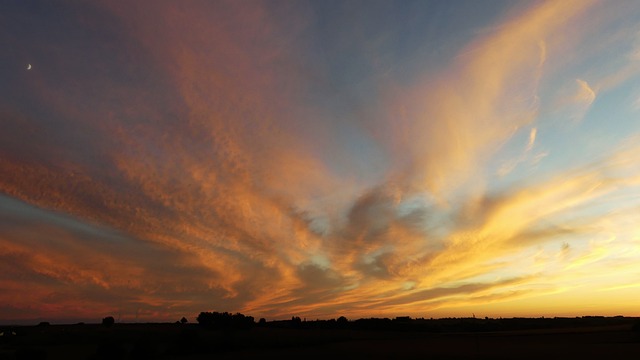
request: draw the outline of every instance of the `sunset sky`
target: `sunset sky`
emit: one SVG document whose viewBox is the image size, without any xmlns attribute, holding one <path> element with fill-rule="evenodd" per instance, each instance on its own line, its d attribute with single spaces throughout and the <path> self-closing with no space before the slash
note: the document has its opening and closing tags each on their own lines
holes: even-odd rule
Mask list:
<svg viewBox="0 0 640 360">
<path fill-rule="evenodd" d="M 640 315 L 640 1 L 549 1 L 285 1 L 8 1 L 0 6 L 0 321 L 98 321 L 109 314 L 124 322 L 194 319 L 200 311 L 231 311 L 268 319 L 390 317 Z"/>
</svg>

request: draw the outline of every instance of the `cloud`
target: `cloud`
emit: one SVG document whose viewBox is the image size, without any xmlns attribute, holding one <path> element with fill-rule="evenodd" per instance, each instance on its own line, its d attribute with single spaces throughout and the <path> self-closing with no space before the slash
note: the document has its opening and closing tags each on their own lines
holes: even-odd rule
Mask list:
<svg viewBox="0 0 640 360">
<path fill-rule="evenodd" d="M 583 270 L 589 266 L 600 266 L 617 252 L 596 252 L 608 226 L 596 218 L 629 228 L 624 216 L 613 213 L 600 202 L 638 189 L 637 146 L 622 147 L 589 163 L 586 159 L 571 168 L 519 177 L 519 164 L 534 164 L 549 151 L 536 153 L 550 133 L 538 117 L 546 101 L 540 94 L 554 62 L 576 43 L 575 25 L 583 23 L 589 1 L 544 2 L 509 17 L 465 46 L 448 66 L 402 77 L 387 68 L 383 74 L 353 73 L 366 87 L 331 72 L 340 67 L 375 69 L 390 58 L 360 58 L 351 65 L 327 58 L 327 66 L 318 66 L 316 42 L 344 48 L 369 34 L 341 35 L 339 43 L 310 35 L 323 17 L 303 4 L 262 4 L 193 2 L 189 5 L 162 1 L 150 6 L 117 2 L 80 6 L 82 11 L 61 14 L 61 22 L 41 25 L 46 34 L 82 34 L 71 38 L 55 35 L 41 56 L 46 59 L 32 79 L 11 81 L 20 90 L 0 106 L 8 131 L 0 133 L 0 213 L 1 288 L 6 289 L 0 316 L 28 313 L 28 307 L 40 307 L 42 317 L 65 313 L 90 318 L 98 311 L 123 313 L 127 318 L 172 319 L 206 310 L 241 311 L 257 316 L 334 316 L 338 312 L 366 316 L 373 311 L 418 313 L 435 309 L 517 299 L 539 291 L 541 281 L 558 292 L 569 279 L 556 277 L 559 269 Z M 581 78 L 571 82 L 566 105 L 587 112 L 601 88 Z M 497 167 L 499 175 L 514 174 L 508 183 L 488 167 L 511 141 L 518 142 L 517 156 Z M 84 47 L 91 61 L 76 69 L 64 64 L 81 55 Z M 385 53 L 383 38 L 363 45 L 374 54 Z M 28 52 L 42 48 L 36 37 L 27 43 Z"/>
<path fill-rule="evenodd" d="M 323 215 L 313 202 L 319 197 L 331 199 L 337 187 L 349 188 L 345 181 L 332 178 L 332 171 L 315 152 L 331 143 L 319 121 L 312 136 L 299 137 L 314 124 L 299 122 L 303 110 L 296 102 L 312 74 L 302 71 L 295 36 L 304 26 L 304 19 L 291 18 L 285 25 L 274 17 L 278 10 L 260 5 L 216 4 L 199 3 L 187 8 L 166 2 L 152 8 L 115 2 L 95 5 L 101 12 L 88 12 L 94 5 L 63 15 L 66 22 L 89 33 L 66 42 L 56 39 L 52 42 L 65 51 L 50 56 L 55 67 L 31 83 L 37 112 L 22 106 L 20 101 L 1 107 L 13 131 L 11 140 L 2 143 L 0 191 L 50 210 L 70 213 L 75 219 L 117 230 L 122 235 L 122 249 L 148 244 L 183 258 L 186 265 L 170 278 L 194 275 L 193 297 L 199 296 L 195 288 L 216 289 L 208 304 L 190 307 L 192 312 L 215 306 L 237 311 L 254 303 L 269 302 L 272 297 L 265 287 L 280 287 L 289 291 L 307 279 L 295 270 L 320 247 L 321 236 L 309 214 Z M 71 265 L 52 254 L 39 256 L 48 276 L 79 285 L 90 281 L 112 290 L 118 280 L 86 264 Z M 94 66 L 101 71 L 75 72 L 61 65 L 65 55 L 85 46 L 95 52 Z M 145 289 L 144 301 L 168 303 L 176 298 L 160 291 L 165 285 L 157 284 L 158 290 Z M 101 28 L 90 26 L 75 13 L 91 17 L 93 23 L 109 23 Z M 15 138 L 31 139 L 35 145 L 27 150 Z M 87 280 L 65 278 L 75 273 L 86 275 Z M 103 38 L 98 49 L 90 46 L 97 36 Z M 196 281 L 199 273 L 211 275 L 206 281 Z M 70 236 L 70 243 L 81 243 L 77 237 Z M 64 82 L 55 80 L 62 74 L 68 77 Z M 117 55 L 103 51 L 117 49 Z M 57 31 L 64 25 L 52 24 Z M 90 294 L 98 290 L 83 288 Z"/>
<path fill-rule="evenodd" d="M 529 139 L 528 143 L 527 144 L 526 151 L 530 151 L 532 150 L 536 140 L 537 134 L 537 127 L 536 129 L 535 127 L 530 130 Z"/>
<path fill-rule="evenodd" d="M 506 176 L 510 173 L 520 164 L 525 162 L 529 162 L 535 164 L 541 160 L 540 153 L 532 157 L 531 153 L 534 147 L 536 141 L 537 135 L 537 127 L 532 127 L 529 133 L 528 141 L 526 147 L 523 152 L 518 158 L 512 159 L 506 162 L 501 165 L 497 172 L 500 177 Z"/>
<path fill-rule="evenodd" d="M 523 281 L 524 279 L 513 278 L 515 279 L 507 279 L 488 284 L 477 283 L 467 284 L 446 288 L 442 287 L 418 291 L 415 291 L 409 294 L 401 296 L 391 300 L 383 301 L 383 305 L 404 305 L 419 302 L 429 302 L 439 300 L 443 298 L 461 295 L 468 296 L 485 292 L 492 289 L 505 286 L 513 287 L 515 285 Z"/>
<path fill-rule="evenodd" d="M 0 223 L 3 235 L 0 239 L 0 252 L 3 274 L 1 281 L 7 292 L 3 292 L 2 299 L 5 303 L 13 303 L 12 298 L 23 297 L 25 301 L 13 305 L 21 309 L 18 313 L 28 314 L 28 318 L 58 318 L 66 314 L 85 319 L 93 318 L 102 313 L 117 311 L 125 314 L 131 320 L 130 316 L 137 311 L 154 311 L 156 316 L 166 318 L 171 314 L 166 305 L 172 303 L 178 307 L 207 304 L 209 298 L 224 295 L 224 290 L 217 287 L 211 288 L 207 284 L 222 275 L 197 266 L 191 260 L 190 254 L 172 251 L 144 241 L 133 241 L 120 232 L 84 223 L 66 215 L 51 213 L 3 196 L 0 200 L 0 210 L 3 219 Z M 155 309 L 151 304 L 159 302 L 166 304 Z M 157 300 L 147 302 L 151 294 L 156 294 Z M 7 313 L 2 316 L 9 320 L 13 315 Z M 24 296 L 27 289 L 29 293 L 28 301 Z"/>
<path fill-rule="evenodd" d="M 555 112 L 559 114 L 561 118 L 568 120 L 575 124 L 580 123 L 584 118 L 590 109 L 597 96 L 598 90 L 591 87 L 589 83 L 582 79 L 574 79 L 576 80 L 565 83 L 555 101 Z"/>
<path fill-rule="evenodd" d="M 589 85 L 586 81 L 580 79 L 576 79 L 576 83 L 579 85 L 579 89 L 573 98 L 574 102 L 583 103 L 588 106 L 592 104 L 596 97 L 596 93 Z"/>
<path fill-rule="evenodd" d="M 465 181 L 481 168 L 483 163 L 520 129 L 531 124 L 537 115 L 539 106 L 538 91 L 543 69 L 549 53 L 559 51 L 570 39 L 554 36 L 570 25 L 589 7 L 589 2 L 553 3 L 541 4 L 509 19 L 497 30 L 481 37 L 464 48 L 454 64 L 436 75 L 428 73 L 418 82 L 409 85 L 407 90 L 390 95 L 391 101 L 389 108 L 398 112 L 384 115 L 395 120 L 382 127 L 381 132 L 393 134 L 393 148 L 399 158 L 397 164 L 405 164 L 407 155 L 412 162 L 407 169 L 399 169 L 406 177 L 401 180 L 418 189 L 438 194 L 453 191 L 453 187 L 470 185 Z"/>
</svg>

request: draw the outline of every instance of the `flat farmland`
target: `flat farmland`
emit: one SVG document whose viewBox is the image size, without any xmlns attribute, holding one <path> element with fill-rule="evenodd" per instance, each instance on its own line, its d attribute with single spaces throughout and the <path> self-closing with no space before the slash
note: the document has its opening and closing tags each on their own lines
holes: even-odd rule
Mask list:
<svg viewBox="0 0 640 360">
<path fill-rule="evenodd" d="M 110 328 L 89 324 L 85 325 L 59 325 L 4 328 L 4 332 L 13 331 L 16 335 L 4 336 L 0 345 L 0 359 L 175 359 L 235 359 L 280 358 L 328 359 L 332 358 L 464 359 L 640 359 L 640 333 L 632 330 L 632 324 L 620 324 L 584 327 L 472 332 L 389 331 L 384 330 L 260 327 L 244 330 L 208 330 L 197 325 L 159 324 L 116 324 Z"/>
</svg>

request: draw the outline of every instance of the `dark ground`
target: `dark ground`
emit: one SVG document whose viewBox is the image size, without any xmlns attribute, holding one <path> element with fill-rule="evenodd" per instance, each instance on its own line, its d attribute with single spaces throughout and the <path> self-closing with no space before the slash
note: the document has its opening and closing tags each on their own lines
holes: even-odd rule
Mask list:
<svg viewBox="0 0 640 360">
<path fill-rule="evenodd" d="M 607 318 L 602 320 L 560 321 L 547 320 L 536 325 L 524 319 L 517 323 L 530 329 L 514 330 L 512 325 L 504 326 L 510 330 L 492 331 L 490 326 L 477 326 L 474 331 L 452 332 L 447 329 L 436 331 L 431 327 L 426 330 L 420 326 L 385 329 L 356 329 L 353 322 L 344 328 L 330 329 L 314 327 L 290 327 L 286 322 L 243 330 L 209 330 L 195 324 L 116 324 L 109 328 L 99 325 L 60 325 L 21 327 L 0 327 L 5 334 L 0 343 L 0 359 L 171 359 L 175 358 L 194 359 L 299 358 L 310 359 L 345 358 L 354 359 L 358 358 L 461 359 L 640 359 L 640 332 L 631 330 L 638 320 L 627 318 L 617 319 Z M 479 325 L 490 323 L 483 320 L 476 320 Z M 7 336 L 12 330 L 16 334 Z"/>
</svg>

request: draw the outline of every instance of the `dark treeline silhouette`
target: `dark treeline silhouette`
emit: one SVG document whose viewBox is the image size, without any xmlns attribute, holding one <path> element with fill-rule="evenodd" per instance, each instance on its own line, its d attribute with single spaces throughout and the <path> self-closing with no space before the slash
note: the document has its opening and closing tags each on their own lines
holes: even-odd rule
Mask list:
<svg viewBox="0 0 640 360">
<path fill-rule="evenodd" d="M 255 325 L 254 318 L 251 316 L 246 316 L 240 313 L 233 314 L 226 312 L 221 313 L 217 312 L 201 312 L 196 319 L 201 326 L 212 329 L 225 329 L 229 328 L 234 329 L 249 329 Z"/>
<path fill-rule="evenodd" d="M 477 318 L 473 317 L 463 318 L 442 318 L 436 319 L 414 318 L 406 316 L 391 318 L 364 318 L 350 321 L 342 315 L 338 319 L 318 320 L 304 320 L 297 316 L 293 316 L 290 320 L 279 320 L 267 321 L 262 317 L 257 324 L 252 316 L 246 316 L 240 313 L 216 312 L 201 312 L 197 319 L 199 325 L 209 329 L 249 329 L 253 327 L 311 329 L 343 329 L 389 331 L 410 331 L 442 333 L 447 332 L 477 332 L 564 328 L 612 325 L 624 323 L 629 323 L 630 319 L 621 316 L 611 317 L 598 316 L 539 318 Z M 637 323 L 633 329 L 640 327 Z"/>
<path fill-rule="evenodd" d="M 575 351 L 577 342 L 584 347 L 598 344 L 581 353 L 589 355 L 592 350 L 596 355 L 577 358 L 622 358 L 616 355 L 633 348 L 640 349 L 640 318 L 591 316 L 568 318 L 451 318 L 429 319 L 404 316 L 392 318 L 370 318 L 350 320 L 343 316 L 336 319 L 308 320 L 293 315 L 290 319 L 268 321 L 262 317 L 257 323 L 253 317 L 239 313 L 217 312 L 201 312 L 192 325 L 185 317 L 172 323 L 133 323 L 117 322 L 110 316 L 104 318 L 102 323 L 65 325 L 0 326 L 0 358 L 31 359 L 61 358 L 62 352 L 72 351 L 76 358 L 94 359 L 199 358 L 214 358 L 221 354 L 230 357 L 236 351 L 239 358 L 248 358 L 268 352 L 297 356 L 306 351 L 326 351 L 322 354 L 333 354 L 334 346 L 348 350 L 353 357 L 403 358 L 396 354 L 399 350 L 407 357 L 454 359 L 467 358 L 520 358 L 539 348 L 541 344 L 555 348 L 567 343 L 565 351 Z M 519 347 L 501 349 L 500 344 L 510 344 L 515 341 L 529 350 L 520 352 Z M 618 352 L 603 357 L 602 343 Z M 524 359 L 539 359 L 532 354 Z M 485 357 L 478 357 L 482 351 Z"/>
<path fill-rule="evenodd" d="M 318 329 L 342 329 L 388 331 L 407 331 L 440 333 L 457 332 L 483 332 L 545 329 L 574 328 L 626 324 L 636 321 L 635 329 L 640 327 L 640 323 L 637 319 L 619 316 L 614 317 L 592 316 L 577 317 L 531 318 L 442 318 L 436 319 L 414 318 L 406 316 L 392 318 L 365 318 L 349 321 L 346 317 L 342 316 L 337 319 L 303 321 L 298 317 L 294 317 L 290 320 L 261 321 L 258 325 L 262 327 L 283 328 Z"/>
<path fill-rule="evenodd" d="M 551 317 L 527 318 L 523 317 L 505 318 L 478 318 L 474 317 L 446 318 L 412 318 L 408 316 L 403 316 L 392 318 L 363 318 L 355 320 L 348 320 L 344 315 L 336 319 L 309 320 L 296 316 L 286 320 L 274 320 L 268 321 L 262 317 L 257 323 L 253 316 L 248 316 L 241 313 L 217 312 L 201 312 L 196 319 L 199 326 L 208 329 L 250 329 L 254 327 L 263 328 L 325 329 L 340 329 L 394 331 L 410 331 L 442 333 L 447 332 L 472 332 L 505 331 L 539 329 L 574 328 L 628 324 L 633 332 L 640 332 L 640 318 L 619 316 L 610 317 L 600 316 L 565 317 Z M 101 325 L 108 328 L 114 326 L 116 320 L 111 316 L 107 316 L 101 320 Z M 178 325 L 188 325 L 188 319 L 183 317 L 178 321 L 174 322 Z M 42 327 L 52 326 L 49 322 L 43 321 L 36 325 Z M 82 322 L 75 325 L 86 325 Z"/>
</svg>

